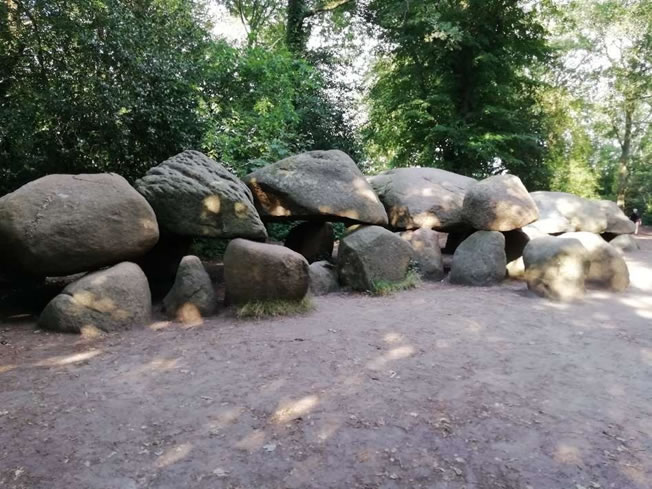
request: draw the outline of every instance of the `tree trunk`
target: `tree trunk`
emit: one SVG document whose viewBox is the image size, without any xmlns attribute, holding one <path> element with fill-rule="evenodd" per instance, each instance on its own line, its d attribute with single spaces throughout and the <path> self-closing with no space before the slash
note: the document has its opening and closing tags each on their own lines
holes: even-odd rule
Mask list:
<svg viewBox="0 0 652 489">
<path fill-rule="evenodd" d="M 631 152 L 633 113 L 633 109 L 630 104 L 627 103 L 625 109 L 625 128 L 623 138 L 621 142 L 621 154 L 619 158 L 617 188 L 617 205 L 623 210 L 625 206 L 625 198 L 627 190 L 629 178 L 629 168 L 631 156 Z"/>
<path fill-rule="evenodd" d="M 288 0 L 287 7 L 286 40 L 286 44 L 291 53 L 300 54 L 305 51 L 307 40 L 304 24 L 306 9 L 305 0 Z"/>
</svg>

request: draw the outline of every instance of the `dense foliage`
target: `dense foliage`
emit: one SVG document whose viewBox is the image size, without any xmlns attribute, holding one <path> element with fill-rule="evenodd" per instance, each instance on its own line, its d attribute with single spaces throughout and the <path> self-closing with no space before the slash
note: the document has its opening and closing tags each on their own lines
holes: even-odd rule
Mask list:
<svg viewBox="0 0 652 489">
<path fill-rule="evenodd" d="M 521 176 L 530 189 L 545 188 L 616 200 L 622 206 L 652 213 L 651 125 L 652 115 L 652 4 L 647 0 L 422 0 L 87 0 L 7 0 L 0 3 L 0 195 L 46 173 L 116 171 L 133 180 L 159 162 L 186 148 L 200 149 L 241 175 L 299 150 L 338 148 L 348 152 L 368 171 L 408 165 L 435 166 L 478 177 L 508 171 Z M 245 35 L 240 41 L 224 41 L 211 24 L 211 8 L 217 6 L 243 24 Z"/>
<path fill-rule="evenodd" d="M 542 164 L 545 138 L 543 122 L 536 98 L 537 81 L 528 76 L 528 72 L 546 60 L 547 52 L 543 29 L 538 23 L 534 12 L 525 12 L 517 0 L 493 0 L 398 2 L 387 0 L 374 0 L 371 5 L 371 19 L 381 27 L 388 47 L 387 53 L 375 67 L 376 79 L 370 93 L 370 122 L 367 135 L 379 155 L 386 155 L 388 166 L 437 166 L 468 175 L 482 176 L 509 169 L 534 186 L 546 185 L 546 172 Z"/>
<path fill-rule="evenodd" d="M 0 185 L 0 195 L 44 174 L 113 171 L 132 179 L 166 158 L 188 148 L 201 149 L 243 175 L 252 168 L 305 149 L 333 147 L 354 151 L 353 139 L 342 120 L 342 112 L 333 107 L 325 94 L 326 78 L 308 62 L 290 54 L 283 44 L 274 50 L 253 46 L 235 47 L 211 36 L 202 5 L 194 1 L 168 0 L 125 2 L 118 0 L 79 0 L 71 1 L 14 0 L 0 4 Z"/>
</svg>

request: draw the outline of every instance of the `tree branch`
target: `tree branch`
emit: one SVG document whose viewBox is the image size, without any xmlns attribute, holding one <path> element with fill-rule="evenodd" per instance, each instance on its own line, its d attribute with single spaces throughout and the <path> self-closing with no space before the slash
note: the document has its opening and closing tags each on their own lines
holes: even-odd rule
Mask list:
<svg viewBox="0 0 652 489">
<path fill-rule="evenodd" d="M 332 0 L 328 2 L 320 7 L 317 7 L 308 11 L 304 13 L 303 18 L 307 18 L 323 13 L 335 10 L 345 5 L 353 2 L 355 0 Z"/>
</svg>

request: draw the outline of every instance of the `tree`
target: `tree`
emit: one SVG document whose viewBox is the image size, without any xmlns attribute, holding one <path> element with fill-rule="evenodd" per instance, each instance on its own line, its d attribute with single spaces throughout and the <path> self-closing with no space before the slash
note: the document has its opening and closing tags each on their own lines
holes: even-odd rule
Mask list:
<svg viewBox="0 0 652 489">
<path fill-rule="evenodd" d="M 282 24 L 283 12 L 283 2 L 279 0 L 223 0 L 224 4 L 231 13 L 240 19 L 247 33 L 247 43 L 249 47 L 257 46 L 260 38 L 266 31 L 273 30 L 277 25 Z"/>
<path fill-rule="evenodd" d="M 195 1 L 169 0 L 124 2 L 117 0 L 10 0 L 0 4 L 0 161 L 0 192 L 8 191 L 36 177 L 49 173 L 115 171 L 133 179 L 151 166 L 184 149 L 198 146 L 204 130 L 199 112 L 206 53 L 210 42 L 199 5 Z"/>
<path fill-rule="evenodd" d="M 564 55 L 566 76 L 563 83 L 576 98 L 591 108 L 591 113 L 584 124 L 594 136 L 598 159 L 612 182 L 604 191 L 609 194 L 613 193 L 619 206 L 624 207 L 628 193 L 633 165 L 642 149 L 644 140 L 649 136 L 649 127 L 652 120 L 652 4 L 645 0 L 592 0 L 553 4 L 561 13 L 557 36 L 565 45 Z M 607 154 L 613 159 L 613 164 L 606 164 L 602 158 Z M 615 144 L 618 148 L 616 153 L 610 150 Z"/>
<path fill-rule="evenodd" d="M 346 9 L 355 7 L 355 0 L 216 0 L 225 5 L 230 12 L 241 20 L 247 32 L 250 46 L 255 45 L 262 34 L 266 31 L 272 31 L 277 32 L 280 24 L 283 28 L 283 35 L 287 49 L 296 55 L 301 56 L 305 54 L 311 31 L 310 22 L 316 18 L 324 15 Z M 275 45 L 278 40 L 277 38 L 271 43 Z"/>
<path fill-rule="evenodd" d="M 385 160 L 387 166 L 437 166 L 469 175 L 482 176 L 509 170 L 519 175 L 530 185 L 542 187 L 547 183 L 547 173 L 542 163 L 545 134 L 542 115 L 537 103 L 538 82 L 529 75 L 535 67 L 546 61 L 548 55 L 544 30 L 537 20 L 534 12 L 528 12 L 515 0 L 493 0 L 398 2 L 387 0 L 372 0 L 368 19 L 382 28 L 382 36 L 386 46 L 385 54 L 375 67 L 373 84 L 368 97 L 370 112 L 366 138 L 375 158 Z"/>
<path fill-rule="evenodd" d="M 315 149 L 341 149 L 355 158 L 360 151 L 350 119 L 346 116 L 352 105 L 351 90 L 337 77 L 337 71 L 351 61 L 340 54 L 347 50 L 342 48 L 343 40 L 347 39 L 346 31 L 350 19 L 343 16 L 355 6 L 354 0 L 319 1 L 315 0 L 217 0 L 224 4 L 232 14 L 240 18 L 248 34 L 248 47 L 256 46 L 269 53 L 268 60 L 273 52 L 281 59 L 287 60 L 289 55 L 299 67 L 306 64 L 314 68 L 306 82 L 310 80 L 314 83 L 309 90 L 300 89 L 281 92 L 292 96 L 291 102 L 297 119 L 296 136 L 301 144 L 289 144 L 292 148 Z M 313 24 L 318 22 L 321 31 L 328 30 L 330 43 L 327 47 L 309 50 L 307 44 Z M 298 87 L 307 87 L 301 80 L 297 80 Z M 267 82 L 274 85 L 274 73 Z M 249 51 L 243 50 L 245 57 Z"/>
</svg>

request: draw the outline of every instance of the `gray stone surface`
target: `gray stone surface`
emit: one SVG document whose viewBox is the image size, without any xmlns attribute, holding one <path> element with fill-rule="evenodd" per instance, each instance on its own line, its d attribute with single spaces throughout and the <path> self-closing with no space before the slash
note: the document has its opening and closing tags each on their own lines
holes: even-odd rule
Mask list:
<svg viewBox="0 0 652 489">
<path fill-rule="evenodd" d="M 48 304 L 37 321 L 40 328 L 64 332 L 77 333 L 100 330 L 106 332 L 119 331 L 145 325 L 151 318 L 151 297 L 147 278 L 135 263 L 124 262 L 110 268 L 86 275 L 68 286 Z"/>
<path fill-rule="evenodd" d="M 334 265 L 327 261 L 319 261 L 311 264 L 309 268 L 310 282 L 310 291 L 316 296 L 325 295 L 339 290 L 339 285 L 337 271 Z"/>
<path fill-rule="evenodd" d="M 627 252 L 634 251 L 640 249 L 640 247 L 636 239 L 633 235 L 629 234 L 622 234 L 609 241 L 609 244 L 615 248 L 623 252 Z"/>
<path fill-rule="evenodd" d="M 348 234 L 340 241 L 337 264 L 338 275 L 341 283 L 359 291 L 373 290 L 376 282 L 399 282 L 406 277 L 413 254 L 411 245 L 395 234 L 379 226 L 364 226 Z"/>
<path fill-rule="evenodd" d="M 604 233 L 608 226 L 607 216 L 598 201 L 589 200 L 569 193 L 539 191 L 530 193 L 539 210 L 539 220 L 534 222 L 531 226 L 546 234 L 554 234 L 578 231 L 585 231 L 593 233 Z"/>
<path fill-rule="evenodd" d="M 590 262 L 590 268 L 587 277 L 587 282 L 594 285 L 616 291 L 624 291 L 629 285 L 629 273 L 627 265 L 620 252 L 614 247 L 608 243 L 600 236 L 596 234 L 585 232 L 574 232 L 561 235 L 564 238 L 572 238 L 578 240 L 584 247 L 587 251 Z"/>
<path fill-rule="evenodd" d="M 387 225 L 387 217 L 384 207 L 352 159 L 342 151 L 332 150 L 330 151 L 313 151 L 296 155 L 264 167 L 248 175 L 245 180 L 252 191 L 261 215 L 265 220 L 320 220 Z"/>
<path fill-rule="evenodd" d="M 127 260 L 133 260 L 145 254 L 157 243 L 159 232 L 156 218 L 152 209 L 145 199 L 129 185 L 125 179 L 115 174 L 81 174 L 77 175 L 49 175 L 29 183 L 0 199 L 0 259 L 6 269 L 19 273 L 41 276 L 58 276 L 93 270 Z"/>
<path fill-rule="evenodd" d="M 502 233 L 494 231 L 477 231 L 467 238 L 455 251 L 450 276 L 450 282 L 456 284 L 483 286 L 491 285 L 502 281 L 506 275 L 505 237 Z"/>
<path fill-rule="evenodd" d="M 442 170 L 431 168 L 396 168 L 369 178 L 370 183 L 385 206 L 389 219 L 389 224 L 392 228 L 408 230 L 422 228 L 429 228 L 444 231 L 453 230 L 467 227 L 462 217 L 462 206 L 466 189 L 477 181 L 471 178 Z"/>
<path fill-rule="evenodd" d="M 265 228 L 254 206 L 251 193 L 244 183 L 231 173 L 222 165 L 199 152 L 189 150 L 172 157 L 157 166 L 150 169 L 144 177 L 136 182 L 136 189 L 142 193 L 152 206 L 162 229 L 173 234 L 196 237 L 235 238 L 265 239 L 267 235 Z"/>
<path fill-rule="evenodd" d="M 585 283 L 590 267 L 590 261 L 586 250 L 580 241 L 573 239 L 546 236 L 532 239 L 525 248 L 523 256 L 525 268 L 525 277 L 529 289 L 538 295 L 557 301 L 569 301 L 581 298 L 585 293 Z"/>
<path fill-rule="evenodd" d="M 308 291 L 310 281 L 309 274 L 309 264 L 303 256 L 283 246 L 260 243 L 242 239 L 235 239 L 228 244 L 224 257 L 224 276 L 228 303 L 239 304 L 255 301 L 279 299 L 286 300 L 302 300 Z"/>
<path fill-rule="evenodd" d="M 425 280 L 438 281 L 443 279 L 445 275 L 441 249 L 439 242 L 439 233 L 433 230 L 424 228 L 415 230 L 403 232 L 399 235 L 413 247 L 413 257 L 419 270 L 421 277 Z"/>
<path fill-rule="evenodd" d="M 607 219 L 607 226 L 604 232 L 615 234 L 630 234 L 635 232 L 635 223 L 630 220 L 615 202 L 607 200 L 596 201 L 604 213 Z"/>
<path fill-rule="evenodd" d="M 203 318 L 214 314 L 217 308 L 217 297 L 210 278 L 200 259 L 195 256 L 190 255 L 183 257 L 179 265 L 173 286 L 163 300 L 164 310 L 168 316 L 186 322 L 192 322 L 199 321 Z"/>
<path fill-rule="evenodd" d="M 519 178 L 513 175 L 506 174 L 493 176 L 485 179 L 470 186 L 465 195 L 463 205 L 463 217 L 474 229 L 492 231 L 509 231 L 521 228 L 535 221 L 540 217 L 536 204 Z"/>
</svg>

